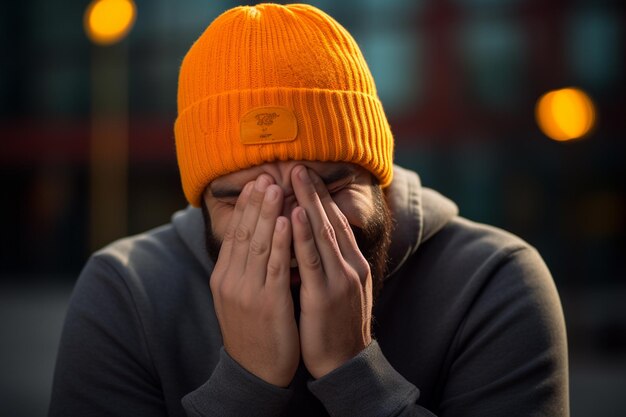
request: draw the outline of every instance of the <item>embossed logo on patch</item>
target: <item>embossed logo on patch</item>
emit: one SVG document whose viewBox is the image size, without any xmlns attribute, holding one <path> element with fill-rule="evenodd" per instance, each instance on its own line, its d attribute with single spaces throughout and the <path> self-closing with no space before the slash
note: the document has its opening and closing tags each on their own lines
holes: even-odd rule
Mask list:
<svg viewBox="0 0 626 417">
<path fill-rule="evenodd" d="M 268 126 L 273 124 L 275 118 L 280 117 L 277 113 L 273 112 L 275 113 L 264 113 L 258 114 L 255 116 L 258 121 L 257 124 L 261 126 Z"/>
<path fill-rule="evenodd" d="M 294 114 L 290 109 L 283 107 L 259 107 L 249 111 L 241 118 L 240 125 L 240 139 L 243 144 L 260 144 L 293 141 L 297 135 L 297 122 Z"/>
</svg>

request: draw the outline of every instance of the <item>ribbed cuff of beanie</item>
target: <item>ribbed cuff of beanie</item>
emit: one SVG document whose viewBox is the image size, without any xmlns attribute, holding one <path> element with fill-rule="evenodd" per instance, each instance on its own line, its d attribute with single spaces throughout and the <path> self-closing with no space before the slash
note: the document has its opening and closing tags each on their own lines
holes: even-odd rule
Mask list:
<svg viewBox="0 0 626 417">
<path fill-rule="evenodd" d="M 192 205 L 199 206 L 201 196 L 206 186 L 217 177 L 264 163 L 281 160 L 332 161 L 350 162 L 361 166 L 373 173 L 378 179 L 381 186 L 386 187 L 392 180 L 393 137 L 381 104 L 378 98 L 360 92 L 313 89 L 271 88 L 269 89 L 236 91 L 207 98 L 187 108 L 178 118 L 175 125 L 178 159 L 185 196 Z M 240 139 L 240 119 L 248 110 L 266 106 L 281 106 L 293 112 L 297 120 L 298 132 L 295 140 L 261 145 L 244 145 Z"/>
</svg>

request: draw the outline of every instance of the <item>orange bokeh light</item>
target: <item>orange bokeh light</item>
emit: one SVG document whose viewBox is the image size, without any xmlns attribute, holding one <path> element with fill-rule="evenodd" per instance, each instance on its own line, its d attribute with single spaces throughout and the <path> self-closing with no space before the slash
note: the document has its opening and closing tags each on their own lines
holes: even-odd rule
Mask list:
<svg viewBox="0 0 626 417">
<path fill-rule="evenodd" d="M 119 41 L 125 37 L 133 26 L 136 16 L 136 8 L 135 3 L 131 0 L 94 0 L 87 8 L 84 17 L 84 24 L 85 30 L 88 36 L 94 43 L 102 45 L 110 45 Z"/>
<path fill-rule="evenodd" d="M 551 91 L 545 94 L 538 100 L 535 111 L 537 123 L 544 134 L 553 139 L 559 141 L 566 141 L 579 138 L 585 135 L 591 130 L 595 123 L 596 115 L 594 104 L 588 95 L 583 91 L 577 88 L 564 88 L 557 90 Z"/>
</svg>

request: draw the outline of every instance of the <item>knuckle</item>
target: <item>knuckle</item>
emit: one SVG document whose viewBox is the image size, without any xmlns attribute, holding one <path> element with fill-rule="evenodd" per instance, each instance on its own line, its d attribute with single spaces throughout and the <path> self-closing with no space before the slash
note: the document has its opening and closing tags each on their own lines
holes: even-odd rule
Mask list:
<svg viewBox="0 0 626 417">
<path fill-rule="evenodd" d="M 346 217 L 341 213 L 339 213 L 338 217 L 337 215 L 337 220 L 339 224 L 339 228 L 342 233 L 347 234 L 351 234 L 351 226 Z"/>
<path fill-rule="evenodd" d="M 341 275 L 342 280 L 338 280 L 346 290 L 350 291 L 356 287 L 361 287 L 361 281 L 360 274 L 357 269 L 350 265 L 344 262 L 344 266 Z"/>
<path fill-rule="evenodd" d="M 319 255 L 314 253 L 310 254 L 304 258 L 304 265 L 310 269 L 321 269 L 321 259 Z"/>
<path fill-rule="evenodd" d="M 255 239 L 252 239 L 250 243 L 250 253 L 257 256 L 264 255 L 269 251 L 269 246 L 267 243 L 259 241 Z"/>
<path fill-rule="evenodd" d="M 268 277 L 277 277 L 281 275 L 284 271 L 284 267 L 279 263 L 275 262 L 269 262 L 267 266 L 267 271 Z"/>
<path fill-rule="evenodd" d="M 235 235 L 235 227 L 231 226 L 229 227 L 228 227 L 224 235 L 223 240 L 224 241 L 231 241 L 234 239 Z"/>
<path fill-rule="evenodd" d="M 239 225 L 236 229 L 234 233 L 235 235 L 235 239 L 240 242 L 248 241 L 250 239 L 251 233 L 249 229 L 245 226 L 243 225 Z"/>
<path fill-rule="evenodd" d="M 319 236 L 324 240 L 330 242 L 334 242 L 335 240 L 335 232 L 331 224 L 325 222 L 321 227 L 319 231 Z"/>
<path fill-rule="evenodd" d="M 345 281 L 350 289 L 360 289 L 361 285 L 361 279 L 359 275 L 357 273 L 353 272 L 354 273 L 347 273 L 345 277 Z"/>
<path fill-rule="evenodd" d="M 352 273 L 360 282 L 364 282 L 367 278 L 370 273 L 370 265 L 364 256 L 360 255 L 356 260 L 351 266 Z"/>
<path fill-rule="evenodd" d="M 231 299 L 235 292 L 233 290 L 233 286 L 230 280 L 226 279 L 218 286 L 217 291 L 221 298 L 227 299 Z"/>
<path fill-rule="evenodd" d="M 230 286 L 227 282 L 221 281 L 217 281 L 213 286 L 213 295 L 218 297 L 219 299 L 224 300 L 228 300 L 231 296 L 232 291 L 230 291 Z"/>
<path fill-rule="evenodd" d="M 220 281 L 214 276 L 212 276 L 209 281 L 209 283 L 210 289 L 213 294 L 216 294 L 218 291 L 220 285 Z"/>
<path fill-rule="evenodd" d="M 365 277 L 370 273 L 370 265 L 368 261 L 364 258 L 362 256 L 357 266 L 357 272 L 359 272 L 359 275 Z"/>
</svg>

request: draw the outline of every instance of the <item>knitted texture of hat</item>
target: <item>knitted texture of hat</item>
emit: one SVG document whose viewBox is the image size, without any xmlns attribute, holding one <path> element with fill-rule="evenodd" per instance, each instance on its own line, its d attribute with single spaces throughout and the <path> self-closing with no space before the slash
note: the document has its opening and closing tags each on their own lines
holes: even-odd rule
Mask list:
<svg viewBox="0 0 626 417">
<path fill-rule="evenodd" d="M 180 70 L 178 92 L 178 116 L 174 128 L 178 161 L 184 193 L 191 205 L 198 207 L 206 186 L 217 177 L 267 162 L 292 160 L 315 161 L 340 161 L 358 164 L 373 173 L 384 188 L 392 181 L 393 137 L 372 77 L 362 54 L 352 36 L 335 20 L 317 8 L 301 4 L 286 5 L 260 4 L 255 6 L 242 6 L 228 10 L 215 19 L 186 54 Z"/>
</svg>

